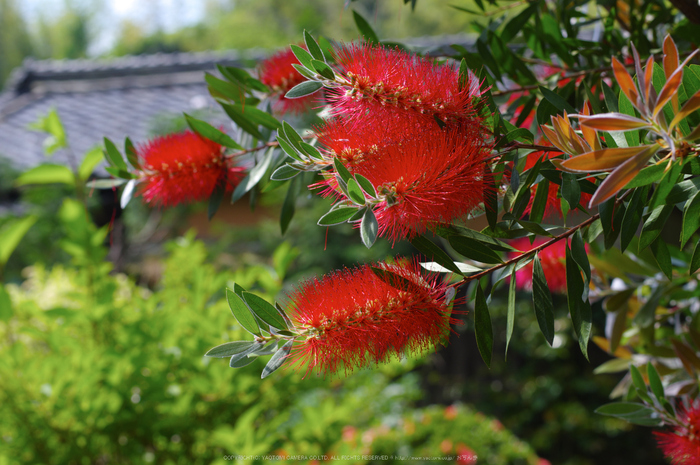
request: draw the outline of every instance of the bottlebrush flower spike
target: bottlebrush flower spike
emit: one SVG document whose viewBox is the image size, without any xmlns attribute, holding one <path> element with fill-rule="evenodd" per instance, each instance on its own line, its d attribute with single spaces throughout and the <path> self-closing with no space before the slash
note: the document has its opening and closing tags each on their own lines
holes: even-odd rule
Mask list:
<svg viewBox="0 0 700 465">
<path fill-rule="evenodd" d="M 315 278 L 304 283 L 289 296 L 287 313 L 299 334 L 305 335 L 305 339 L 297 338 L 290 357 L 296 367 L 307 365 L 307 373 L 312 370 L 325 374 L 332 374 L 342 368 L 346 371 L 369 364 L 385 362 L 391 355 L 400 355 L 406 352 L 422 352 L 439 343 L 449 332 L 451 323 L 458 323 L 451 316 L 450 302 L 446 296 L 447 285 L 420 274 L 419 263 L 412 261 L 405 260 L 392 264 L 375 264 L 376 269 L 391 273 L 395 280 L 390 284 L 377 276 L 370 265 L 336 271 L 319 279 Z"/>
<path fill-rule="evenodd" d="M 327 91 L 327 98 L 335 114 L 351 117 L 359 125 L 370 125 L 382 123 L 393 116 L 404 116 L 407 111 L 420 115 L 424 123 L 438 118 L 445 123 L 461 122 L 474 118 L 476 114 L 473 99 L 481 95 L 478 81 L 471 73 L 465 83 L 460 84 L 459 70 L 451 65 L 439 65 L 430 60 L 397 49 L 393 50 L 366 43 L 348 45 L 336 50 L 336 60 L 343 78 L 343 85 Z"/>
<path fill-rule="evenodd" d="M 550 291 L 554 293 L 566 293 L 566 268 L 565 264 L 566 254 L 566 242 L 562 240 L 553 244 L 539 252 L 539 257 Z M 533 263 L 531 262 L 516 271 L 516 287 L 520 290 L 532 291 L 533 285 L 532 277 L 533 273 Z M 511 246 L 523 252 L 529 251 L 545 243 L 547 239 L 537 239 L 531 246 L 529 238 L 521 238 L 510 242 Z M 514 258 L 520 254 L 519 252 L 509 253 L 509 258 Z"/>
<path fill-rule="evenodd" d="M 262 62 L 259 66 L 259 73 L 260 81 L 272 89 L 271 95 L 276 99 L 273 107 L 276 111 L 282 114 L 289 113 L 301 113 L 309 108 L 313 99 L 312 96 L 290 99 L 284 97 L 287 92 L 298 84 L 307 80 L 292 66 L 295 64 L 300 64 L 298 60 L 291 49 L 287 48 L 274 54 Z"/>
<path fill-rule="evenodd" d="M 681 424 L 673 428 L 673 432 L 654 432 L 659 447 L 667 458 L 671 459 L 672 465 L 700 465 L 700 402 L 695 401 L 689 408 L 682 409 L 678 416 Z"/>
<path fill-rule="evenodd" d="M 138 155 L 143 169 L 140 174 L 140 192 L 146 202 L 153 205 L 170 206 L 189 201 L 196 201 L 209 198 L 218 184 L 225 183 L 230 191 L 244 176 L 244 168 L 232 165 L 233 161 L 225 158 L 222 146 L 189 130 L 181 133 L 157 137 L 137 149 Z"/>
<path fill-rule="evenodd" d="M 490 154 L 490 148 L 477 126 L 469 123 L 441 129 L 436 125 L 421 126 L 417 121 L 406 118 L 385 121 L 382 125 L 364 125 L 353 127 L 343 118 L 335 118 L 317 131 L 320 143 L 327 147 L 330 157 L 340 159 L 352 174 L 364 175 L 377 190 L 378 197 L 372 205 L 379 225 L 379 235 L 387 237 L 392 241 L 421 234 L 434 225 L 450 223 L 454 220 L 463 219 L 479 205 L 483 198 L 484 190 L 492 184 L 486 182 L 484 171 L 485 160 Z M 345 196 L 337 187 L 337 181 L 332 172 L 321 185 L 327 187 L 323 195 L 335 195 L 344 200 Z"/>
</svg>

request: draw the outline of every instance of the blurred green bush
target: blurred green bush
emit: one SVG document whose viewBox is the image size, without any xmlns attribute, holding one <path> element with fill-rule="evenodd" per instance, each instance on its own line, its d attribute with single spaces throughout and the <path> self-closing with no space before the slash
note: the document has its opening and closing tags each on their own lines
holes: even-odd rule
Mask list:
<svg viewBox="0 0 700 465">
<path fill-rule="evenodd" d="M 0 293 L 0 403 L 0 464 L 26 463 L 57 464 L 157 463 L 162 464 L 195 464 L 226 463 L 235 455 L 289 454 L 306 456 L 366 450 L 377 454 L 452 456 L 460 443 L 484 457 L 484 463 L 537 463 L 533 450 L 507 432 L 492 430 L 492 421 L 462 406 L 447 424 L 440 417 L 444 408 L 412 409 L 412 405 L 422 397 L 414 360 L 397 360 L 381 368 L 359 371 L 345 379 L 324 379 L 284 370 L 260 381 L 261 361 L 240 370 L 229 369 L 223 360 L 202 357 L 212 345 L 245 337 L 226 305 L 224 289 L 234 281 L 266 298 L 273 298 L 282 287 L 284 274 L 298 251 L 283 242 L 267 264 L 234 270 L 218 269 L 208 263 L 206 246 L 190 233 L 168 244 L 162 280 L 154 291 L 137 286 L 127 275 L 111 273 L 112 265 L 104 260 L 106 228 L 95 228 L 79 202 L 67 198 L 61 206 L 57 217 L 62 227 L 61 247 L 71 258 L 70 264 L 47 266 L 39 264 L 27 269 L 22 284 L 7 284 Z M 347 431 L 358 431 L 353 443 Z M 438 447 L 446 440 L 456 447 Z M 416 424 L 412 432 L 405 430 L 410 423 Z"/>
</svg>

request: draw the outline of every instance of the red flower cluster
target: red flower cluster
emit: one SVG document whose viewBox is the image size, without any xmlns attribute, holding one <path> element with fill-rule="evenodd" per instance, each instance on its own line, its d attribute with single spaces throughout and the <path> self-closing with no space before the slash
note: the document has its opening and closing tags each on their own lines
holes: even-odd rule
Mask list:
<svg viewBox="0 0 700 465">
<path fill-rule="evenodd" d="M 384 124 L 387 118 L 398 117 L 405 118 L 407 112 L 422 116 L 422 122 L 432 122 L 436 117 L 445 123 L 460 122 L 474 117 L 476 113 L 472 101 L 481 94 L 478 81 L 472 76 L 460 87 L 458 69 L 447 65 L 439 65 L 428 59 L 419 57 L 397 49 L 393 50 L 369 44 L 353 44 L 336 50 L 336 61 L 349 85 L 328 92 L 327 97 L 335 113 L 346 116 L 363 125 Z"/>
<path fill-rule="evenodd" d="M 340 159 L 352 174 L 361 174 L 371 181 L 378 193 L 386 199 L 375 205 L 375 213 L 379 226 L 379 235 L 388 237 L 392 241 L 421 234 L 431 225 L 448 223 L 455 219 L 464 218 L 482 201 L 485 182 L 483 167 L 484 159 L 489 153 L 476 125 L 441 129 L 435 124 L 428 126 L 416 126 L 410 120 L 400 119 L 388 120 L 381 126 L 364 125 L 351 129 L 345 119 L 337 118 L 330 121 L 317 133 L 320 143 L 327 147 L 331 156 Z M 334 177 L 329 177 L 323 184 L 330 187 L 323 192 L 343 197 L 336 189 L 337 183 Z"/>
<path fill-rule="evenodd" d="M 284 98 L 284 95 L 291 89 L 298 84 L 307 80 L 292 66 L 295 64 L 300 64 L 298 60 L 291 49 L 287 48 L 274 54 L 259 64 L 259 73 L 260 81 L 272 89 L 271 95 L 276 98 L 274 109 L 280 113 L 300 113 L 308 109 L 313 99 L 313 96 L 291 99 Z"/>
<path fill-rule="evenodd" d="M 381 363 L 393 354 L 399 355 L 405 352 L 423 351 L 440 342 L 449 331 L 449 324 L 457 321 L 451 318 L 449 303 L 445 299 L 446 285 L 430 278 L 423 278 L 416 262 L 404 261 L 396 264 L 379 264 L 375 266 L 400 277 L 394 287 L 378 277 L 368 264 L 351 270 L 336 271 L 319 279 L 315 278 L 304 283 L 289 296 L 288 314 L 299 332 L 307 338 L 296 343 L 290 356 L 297 366 L 307 365 L 307 372 L 313 369 L 325 374 L 332 374 L 342 367 L 346 371 L 370 363 Z"/>
<path fill-rule="evenodd" d="M 137 149 L 142 168 L 140 192 L 146 202 L 153 205 L 172 206 L 183 202 L 203 200 L 210 197 L 217 185 L 226 182 L 228 191 L 234 188 L 244 176 L 244 168 L 231 165 L 232 162 L 224 157 L 222 146 L 191 131 L 157 137 Z"/>
<path fill-rule="evenodd" d="M 679 419 L 682 424 L 675 427 L 673 432 L 654 432 L 659 447 L 667 458 L 671 459 L 672 465 L 700 465 L 700 402 L 696 402 L 687 409 L 682 409 L 679 415 Z"/>
<path fill-rule="evenodd" d="M 539 252 L 540 262 L 550 291 L 556 293 L 565 293 L 567 288 L 566 281 L 566 268 L 565 264 L 566 254 L 566 241 L 559 241 Z M 533 285 L 532 277 L 534 264 L 531 262 L 525 266 L 516 271 L 516 285 L 518 289 L 523 290 L 532 291 Z M 546 239 L 537 239 L 531 246 L 529 238 L 521 238 L 511 242 L 510 245 L 522 252 L 527 252 L 541 245 L 547 241 Z M 509 254 L 509 258 L 513 258 L 522 254 L 519 252 L 514 252 Z"/>
<path fill-rule="evenodd" d="M 485 142 L 484 129 L 472 103 L 480 94 L 478 83 L 472 76 L 460 86 L 458 70 L 448 65 L 437 65 L 429 60 L 406 53 L 365 44 L 348 46 L 337 51 L 337 59 L 348 85 L 327 92 L 335 116 L 315 133 L 326 148 L 330 157 L 340 159 L 352 174 L 360 174 L 371 180 L 382 201 L 373 205 L 379 226 L 379 234 L 393 241 L 423 233 L 429 227 L 466 217 L 482 200 L 486 182 L 483 165 L 490 152 L 490 146 Z M 330 187 L 323 192 L 345 197 L 337 188 L 335 178 L 329 177 L 324 184 Z"/>
</svg>

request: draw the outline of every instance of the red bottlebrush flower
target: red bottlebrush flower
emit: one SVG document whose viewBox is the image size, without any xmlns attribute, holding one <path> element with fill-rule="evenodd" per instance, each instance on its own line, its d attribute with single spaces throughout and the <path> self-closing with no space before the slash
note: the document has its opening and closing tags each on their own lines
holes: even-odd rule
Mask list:
<svg viewBox="0 0 700 465">
<path fill-rule="evenodd" d="M 284 97 L 287 92 L 295 86 L 307 80 L 292 66 L 295 64 L 300 64 L 298 60 L 291 49 L 287 48 L 276 53 L 259 64 L 259 73 L 260 81 L 272 89 L 271 95 L 277 100 L 273 106 L 274 110 L 282 114 L 289 113 L 301 113 L 309 108 L 314 97 L 311 96 L 293 99 L 289 99 Z"/>
<path fill-rule="evenodd" d="M 463 443 L 459 443 L 456 449 L 457 457 L 455 463 L 463 465 L 473 465 L 477 463 L 478 458 L 476 454 L 473 450 Z"/>
<path fill-rule="evenodd" d="M 404 261 L 394 264 L 378 264 L 374 266 L 402 277 L 396 288 L 382 280 L 374 273 L 369 265 L 334 272 L 319 279 L 315 278 L 304 283 L 289 296 L 288 313 L 298 332 L 306 337 L 297 339 L 290 356 L 296 366 L 307 365 L 307 372 L 316 369 L 319 373 L 332 374 L 342 368 L 346 371 L 371 363 L 381 363 L 393 354 L 398 355 L 408 352 L 421 352 L 440 342 L 450 330 L 450 323 L 457 323 L 451 317 L 450 303 L 446 301 L 447 286 L 433 278 L 422 277 L 417 262 Z"/>
<path fill-rule="evenodd" d="M 483 167 L 490 150 L 476 125 L 468 124 L 441 129 L 436 125 L 421 126 L 409 118 L 387 120 L 380 126 L 366 125 L 351 127 L 344 118 L 335 118 L 317 131 L 320 142 L 328 149 L 330 156 L 339 158 L 352 174 L 361 174 L 370 180 L 383 200 L 373 207 L 379 226 L 379 235 L 388 237 L 392 241 L 405 237 L 412 238 L 434 225 L 449 223 L 456 219 L 463 219 L 482 202 L 486 182 Z M 345 197 L 337 189 L 336 178 L 330 177 L 322 184 L 329 187 L 324 193 Z"/>
<path fill-rule="evenodd" d="M 566 242 L 562 240 L 555 243 L 539 252 L 540 262 L 550 291 L 556 293 L 565 293 L 567 288 L 566 281 L 566 268 L 565 264 L 566 254 Z M 521 290 L 532 291 L 533 285 L 532 277 L 534 264 L 530 263 L 516 271 L 516 287 Z M 523 252 L 530 251 L 548 241 L 545 239 L 536 239 L 531 246 L 529 238 L 523 238 L 511 241 L 510 246 Z M 509 253 L 509 258 L 513 258 L 521 253 Z"/>
<path fill-rule="evenodd" d="M 224 157 L 222 146 L 191 131 L 157 137 L 137 149 L 142 168 L 140 192 L 147 203 L 154 205 L 170 206 L 189 201 L 196 201 L 208 198 L 219 184 L 225 182 L 230 191 L 244 176 L 244 169 L 233 165 Z"/>
<path fill-rule="evenodd" d="M 460 89 L 458 69 L 450 65 L 439 65 L 430 60 L 397 49 L 393 50 L 369 44 L 352 44 L 336 50 L 336 59 L 342 75 L 348 85 L 327 91 L 327 99 L 332 106 L 335 114 L 353 118 L 359 124 L 366 125 L 383 124 L 386 119 L 398 115 L 402 116 L 408 111 L 421 116 L 423 123 L 433 121 L 435 117 L 448 124 L 458 121 L 462 122 L 474 118 L 476 114 L 472 99 L 481 95 L 478 81 L 472 74 Z"/>
<path fill-rule="evenodd" d="M 681 409 L 678 415 L 681 425 L 673 427 L 673 432 L 654 432 L 659 447 L 667 458 L 671 459 L 672 465 L 700 465 L 700 402 L 696 401 L 688 408 Z"/>
<path fill-rule="evenodd" d="M 548 188 L 548 193 L 543 218 L 557 217 L 561 218 L 563 215 L 559 192 L 561 186 L 550 181 Z M 540 158 L 551 159 L 561 155 L 561 152 L 551 151 L 536 151 L 527 155 L 526 164 L 524 170 L 532 169 Z M 533 204 L 537 186 L 532 186 L 530 201 L 523 215 L 529 214 Z M 583 205 L 587 205 L 591 198 L 592 194 L 581 192 L 579 203 Z M 537 142 L 539 145 L 552 146 L 549 141 L 543 139 Z M 571 206 L 572 208 L 577 206 Z"/>
</svg>

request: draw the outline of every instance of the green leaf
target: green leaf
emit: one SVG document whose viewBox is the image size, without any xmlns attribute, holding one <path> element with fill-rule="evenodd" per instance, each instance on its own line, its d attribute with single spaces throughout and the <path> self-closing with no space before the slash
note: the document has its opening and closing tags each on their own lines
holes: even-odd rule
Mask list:
<svg viewBox="0 0 700 465">
<path fill-rule="evenodd" d="M 617 416 L 625 416 L 637 413 L 648 408 L 643 404 L 636 403 L 618 402 L 606 404 L 596 409 L 595 412 L 596 413 L 604 415 Z"/>
<path fill-rule="evenodd" d="M 556 109 L 562 112 L 565 111 L 570 114 L 576 113 L 576 110 L 562 97 L 553 91 L 540 85 L 539 89 L 545 99 L 551 103 Z"/>
<path fill-rule="evenodd" d="M 661 231 L 666 224 L 669 217 L 674 207 L 673 205 L 662 205 L 653 210 L 643 225 L 638 246 L 638 250 L 641 251 L 649 247 L 654 240 L 658 237 Z"/>
<path fill-rule="evenodd" d="M 353 17 L 356 25 L 359 31 L 365 40 L 367 42 L 371 44 L 379 44 L 379 40 L 378 37 L 370 25 L 360 14 L 353 10 Z"/>
<path fill-rule="evenodd" d="M 239 128 L 256 138 L 261 140 L 265 139 L 258 129 L 258 124 L 251 120 L 249 117 L 253 112 L 242 112 L 242 107 L 236 105 L 226 104 L 220 104 L 226 113 L 236 124 Z"/>
<path fill-rule="evenodd" d="M 75 177 L 71 170 L 66 166 L 53 164 L 43 164 L 30 169 L 19 176 L 15 181 L 15 185 L 22 186 L 32 184 L 47 184 L 60 183 L 67 184 L 72 186 L 75 185 Z"/>
<path fill-rule="evenodd" d="M 141 170 L 141 166 L 139 161 L 139 157 L 137 151 L 129 137 L 125 137 L 125 152 L 127 160 L 132 167 L 137 170 Z M 102 160 L 104 157 L 102 155 Z"/>
<path fill-rule="evenodd" d="M 491 362 L 493 342 L 493 332 L 491 320 L 487 303 L 480 283 L 477 286 L 475 304 L 475 332 L 478 349 L 486 365 L 490 368 Z"/>
<path fill-rule="evenodd" d="M 537 186 L 536 193 L 532 203 L 529 219 L 531 222 L 540 223 L 544 214 L 549 192 L 549 182 L 547 179 L 543 179 Z"/>
<path fill-rule="evenodd" d="M 289 46 L 296 57 L 299 61 L 299 63 L 309 70 L 313 71 L 313 67 L 311 62 L 314 58 L 308 51 L 297 45 L 293 44 Z"/>
<path fill-rule="evenodd" d="M 681 243 L 681 248 L 683 248 L 687 242 L 698 229 L 700 226 L 700 190 L 687 202 L 684 208 L 682 224 Z"/>
<path fill-rule="evenodd" d="M 615 198 L 611 198 L 599 206 L 600 218 L 601 224 L 603 228 L 604 240 L 604 245 L 606 249 L 612 247 L 620 234 L 622 221 L 626 210 L 623 204 L 617 204 Z"/>
<path fill-rule="evenodd" d="M 372 246 L 376 240 L 378 232 L 378 223 L 376 219 L 375 215 L 371 208 L 368 208 L 362 218 L 360 229 L 362 242 L 369 250 Z"/>
<path fill-rule="evenodd" d="M 654 323 L 655 319 L 656 310 L 659 304 L 661 298 L 664 292 L 664 289 L 660 284 L 653 289 L 652 294 L 651 294 L 635 316 L 633 320 L 635 324 L 642 328 L 648 327 Z"/>
<path fill-rule="evenodd" d="M 281 330 L 287 330 L 289 329 L 284 319 L 273 305 L 256 295 L 246 291 L 242 292 L 242 296 L 251 311 L 267 324 L 274 328 Z"/>
<path fill-rule="evenodd" d="M 620 250 L 623 251 L 627 248 L 632 239 L 636 234 L 641 220 L 644 203 L 648 197 L 648 187 L 645 186 L 640 188 L 635 189 L 628 204 L 621 224 L 620 243 Z"/>
<path fill-rule="evenodd" d="M 132 197 L 137 183 L 136 179 L 131 179 L 133 180 L 128 181 L 125 186 L 120 199 L 120 206 L 122 209 L 126 208 Z"/>
<path fill-rule="evenodd" d="M 338 158 L 334 158 L 333 162 L 334 166 L 336 172 L 345 183 L 347 183 L 353 177 L 349 171 Z"/>
<path fill-rule="evenodd" d="M 271 358 L 267 364 L 264 368 L 261 376 L 261 380 L 265 378 L 281 367 L 287 359 L 291 351 L 294 341 L 290 340 L 283 345 Z"/>
<path fill-rule="evenodd" d="M 355 174 L 355 178 L 364 191 L 373 198 L 377 197 L 376 191 L 374 187 L 370 181 L 365 177 L 359 174 Z"/>
<path fill-rule="evenodd" d="M 415 236 L 410 242 L 416 249 L 427 257 L 432 259 L 445 268 L 455 273 L 462 275 L 464 274 L 458 267 L 447 253 L 427 238 L 423 236 Z"/>
<path fill-rule="evenodd" d="M 289 164 L 285 163 L 274 171 L 269 178 L 273 181 L 285 181 L 293 178 L 301 173 L 301 171 L 293 166 Z"/>
<path fill-rule="evenodd" d="M 692 274 L 700 268 L 700 239 L 696 244 L 695 248 L 690 261 L 689 268 L 689 274 Z"/>
<path fill-rule="evenodd" d="M 299 142 L 299 144 L 303 152 L 310 157 L 316 159 L 321 160 L 324 158 L 323 157 L 318 150 L 313 146 L 307 143 L 302 141 L 303 142 Z"/>
<path fill-rule="evenodd" d="M 9 294 L 2 283 L 0 283 L 0 321 L 8 322 L 12 317 L 14 312 L 13 311 L 11 299 Z"/>
<path fill-rule="evenodd" d="M 272 162 L 274 150 L 274 147 L 271 147 L 261 161 L 252 168 L 248 174 L 235 189 L 232 195 L 232 203 L 238 200 L 251 190 L 254 186 L 258 184 L 269 168 Z"/>
<path fill-rule="evenodd" d="M 633 383 L 636 388 L 641 391 L 646 392 L 647 388 L 642 376 L 638 369 L 635 365 L 630 365 L 630 372 Z"/>
<path fill-rule="evenodd" d="M 350 199 L 359 205 L 364 205 L 366 201 L 362 190 L 357 182 L 354 178 L 347 179 L 347 188 Z"/>
<path fill-rule="evenodd" d="M 294 215 L 295 211 L 296 199 L 298 195 L 301 177 L 294 177 L 291 181 L 282 206 L 280 217 L 280 223 L 281 233 L 285 234 Z"/>
<path fill-rule="evenodd" d="M 261 334 L 259 326 L 255 317 L 242 297 L 227 287 L 226 294 L 227 301 L 233 315 L 241 326 L 247 331 L 254 335 L 260 336 Z"/>
<path fill-rule="evenodd" d="M 534 258 L 533 275 L 533 304 L 539 327 L 543 335 L 549 344 L 552 345 L 554 336 L 554 316 L 552 299 L 538 254 Z"/>
<path fill-rule="evenodd" d="M 672 279 L 672 265 L 670 253 L 665 241 L 659 236 L 650 246 L 649 248 L 653 256 L 662 271 L 669 279 Z"/>
<path fill-rule="evenodd" d="M 591 310 L 588 302 L 582 300 L 584 289 L 583 283 L 581 279 L 581 270 L 572 255 L 567 243 L 565 262 L 567 290 L 567 302 L 574 330 L 578 338 L 581 351 L 588 361 L 587 347 L 591 332 L 592 320 Z"/>
<path fill-rule="evenodd" d="M 497 190 L 493 178 L 492 172 L 488 164 L 484 164 L 484 181 L 487 183 L 483 191 L 483 198 L 485 214 L 490 227 L 494 228 L 498 220 L 498 203 Z"/>
<path fill-rule="evenodd" d="M 656 369 L 651 362 L 648 362 L 647 367 L 647 374 L 649 382 L 649 385 L 655 397 L 660 401 L 665 398 L 664 390 L 662 382 Z"/>
<path fill-rule="evenodd" d="M 78 169 L 78 176 L 80 180 L 85 181 L 91 176 L 96 166 L 104 159 L 104 155 L 100 147 L 95 147 L 88 151 L 82 161 Z"/>
<path fill-rule="evenodd" d="M 625 189 L 629 189 L 648 185 L 658 181 L 665 175 L 665 164 L 655 164 L 642 169 L 635 177 L 624 186 Z"/>
<path fill-rule="evenodd" d="M 207 213 L 208 220 L 210 221 L 218 210 L 220 206 L 224 196 L 226 189 L 226 184 L 219 182 L 213 191 L 209 199 Z"/>
<path fill-rule="evenodd" d="M 298 161 L 303 161 L 300 152 L 295 149 L 284 137 L 286 136 L 282 133 L 278 133 L 277 140 L 280 147 L 284 152 L 292 158 Z"/>
<path fill-rule="evenodd" d="M 323 61 L 316 60 L 312 60 L 313 69 L 320 75 L 325 78 L 331 80 L 335 80 L 335 75 L 333 71 L 330 66 Z"/>
<path fill-rule="evenodd" d="M 649 209 L 652 210 L 665 204 L 666 199 L 670 193 L 673 187 L 677 185 L 682 168 L 681 163 L 674 163 L 657 186 L 649 205 Z"/>
<path fill-rule="evenodd" d="M 470 238 L 458 236 L 451 236 L 449 239 L 449 243 L 457 252 L 466 257 L 483 263 L 502 263 L 501 259 L 497 253 L 483 243 Z"/>
<path fill-rule="evenodd" d="M 320 226 L 331 226 L 344 223 L 354 216 L 358 209 L 355 207 L 342 207 L 331 210 L 320 218 L 317 224 Z"/>
<path fill-rule="evenodd" d="M 304 97 L 312 94 L 316 92 L 322 88 L 323 84 L 317 81 L 305 81 L 299 84 L 298 84 L 291 89 L 285 94 L 285 98 L 291 99 Z"/>
<path fill-rule="evenodd" d="M 428 271 L 440 273 L 453 273 L 453 271 L 444 267 L 436 262 L 420 262 L 421 266 Z M 473 273 L 483 271 L 482 268 L 480 268 L 463 263 L 454 263 L 460 271 L 460 274 L 465 275 L 469 273 Z"/>
<path fill-rule="evenodd" d="M 185 120 L 190 128 L 195 132 L 205 138 L 213 141 L 223 146 L 238 150 L 243 150 L 243 147 L 240 145 L 229 136 L 206 122 L 194 118 L 186 113 L 184 113 Z"/>
<path fill-rule="evenodd" d="M 213 348 L 208 351 L 205 356 L 209 357 L 226 358 L 242 353 L 254 347 L 256 343 L 253 341 L 235 341 L 224 343 Z"/>
<path fill-rule="evenodd" d="M 0 268 L 4 267 L 11 255 L 27 232 L 37 220 L 36 216 L 31 215 L 20 219 L 11 220 L 5 224 L 3 228 L 0 231 Z"/>
<path fill-rule="evenodd" d="M 47 155 L 51 155 L 57 150 L 68 147 L 65 130 L 56 109 L 52 108 L 47 115 L 41 117 L 35 122 L 28 125 L 29 129 L 45 132 L 51 136 L 44 141 L 44 150 Z"/>
<path fill-rule="evenodd" d="M 320 61 L 325 62 L 325 57 L 321 48 L 313 37 L 308 31 L 304 30 L 303 35 L 304 33 L 304 39 L 307 49 L 313 58 Z"/>
<path fill-rule="evenodd" d="M 508 297 L 507 316 L 506 339 L 506 349 L 505 347 L 506 359 L 509 345 L 513 332 L 514 327 L 515 311 L 516 289 L 516 269 L 514 266 L 510 276 L 509 290 Z"/>
<path fill-rule="evenodd" d="M 121 185 L 127 182 L 125 179 L 96 179 L 88 182 L 86 186 L 91 189 L 110 189 Z"/>
<path fill-rule="evenodd" d="M 106 158 L 109 163 L 116 168 L 122 171 L 128 172 L 128 168 L 121 154 L 113 142 L 107 138 L 103 138 L 105 147 Z"/>
<path fill-rule="evenodd" d="M 568 203 L 571 209 L 575 209 L 579 204 L 581 191 L 579 183 L 576 175 L 572 173 L 562 172 L 562 176 L 561 195 Z"/>
<path fill-rule="evenodd" d="M 504 27 L 500 35 L 502 40 L 507 43 L 511 41 L 517 34 L 523 30 L 523 26 L 528 22 L 530 18 L 537 9 L 537 4 L 533 3 L 527 8 L 511 19 Z"/>
<path fill-rule="evenodd" d="M 111 167 L 105 167 L 105 170 L 112 175 L 118 178 L 127 179 L 127 180 L 137 178 L 134 175 L 126 171 L 118 169 L 114 167 L 110 166 Z"/>
</svg>

